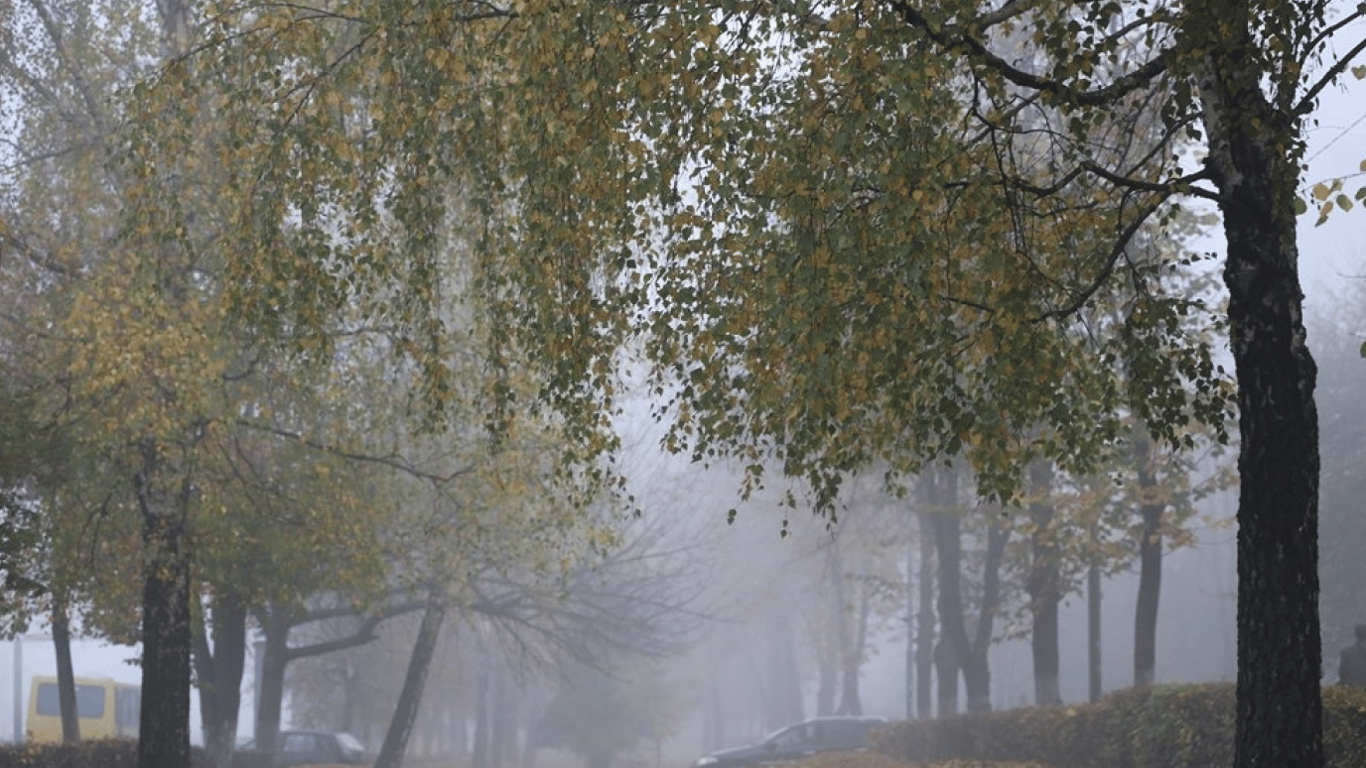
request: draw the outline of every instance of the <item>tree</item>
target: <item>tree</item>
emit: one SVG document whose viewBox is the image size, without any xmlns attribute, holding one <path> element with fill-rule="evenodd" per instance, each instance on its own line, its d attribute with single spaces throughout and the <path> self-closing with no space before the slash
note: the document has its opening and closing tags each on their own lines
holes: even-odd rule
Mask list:
<svg viewBox="0 0 1366 768">
<path fill-rule="evenodd" d="M 1193 0 L 1184 4 L 936 4 L 891 0 L 820 8 L 720 3 L 633 4 L 582 16 L 552 4 L 352 3 L 345 14 L 272 6 L 224 16 L 213 53 L 263 92 L 232 91 L 257 125 L 263 101 L 278 127 L 264 137 L 240 124 L 226 160 L 253 182 L 223 192 L 247 228 L 227 258 L 238 267 L 232 303 L 277 334 L 342 296 L 378 307 L 403 284 L 420 305 L 432 239 L 447 203 L 440 180 L 461 177 L 481 192 L 480 275 L 504 348 L 534 353 L 548 375 L 543 395 L 589 452 L 604 449 L 620 339 L 642 330 L 658 392 L 678 397 L 669 444 L 702 459 L 728 453 L 750 463 L 749 489 L 763 482 L 764 456 L 811 485 L 820 509 L 834 499 L 841 477 L 878 458 L 905 469 L 965 446 L 985 486 L 1010 496 L 1019 468 L 1040 453 L 1073 471 L 1116 434 L 1117 391 L 1093 372 L 1122 356 L 1106 340 L 1068 332 L 1075 311 L 1126 271 L 1125 246 L 1146 222 L 1162 223 L 1173 199 L 1196 195 L 1218 204 L 1227 241 L 1224 268 L 1240 416 L 1238 765 L 1321 766 L 1317 597 L 1317 435 L 1313 362 L 1304 343 L 1294 238 L 1302 129 L 1319 93 L 1343 73 L 1366 40 L 1317 68 L 1327 38 L 1366 10 L 1329 20 L 1327 2 Z M 1180 343 L 1179 369 L 1192 388 L 1174 413 L 1139 413 L 1157 438 L 1178 442 L 1186 419 L 1219 422 L 1225 399 L 1207 346 Z M 1100 154 L 1137 114 L 1158 112 L 1167 130 L 1144 145 Z M 319 196 L 344 213 L 304 225 L 314 248 L 285 248 L 286 210 L 317 211 Z M 1142 324 L 1189 306 L 1140 284 Z M 1017 151 L 1016 138 L 1039 131 L 1062 151 L 1051 162 Z M 1126 350 L 1129 371 L 1169 365 L 1150 349 Z M 338 55 L 315 40 L 339 28 L 360 42 Z M 1197 133 L 1208 151 L 1198 168 L 1174 146 Z M 993 52 L 1025 36 L 1025 69 Z M 366 90 L 364 106 L 342 100 L 335 83 Z M 421 308 L 404 303 L 398 317 L 421 328 Z M 326 274 L 330 258 L 356 268 Z"/>
<path fill-rule="evenodd" d="M 1321 500 L 1324 518 L 1321 533 L 1323 590 L 1320 601 L 1324 630 L 1325 680 L 1337 683 L 1336 659 L 1339 650 L 1353 642 L 1353 626 L 1366 620 L 1366 600 L 1358 586 L 1366 579 L 1366 569 L 1359 555 L 1366 546 L 1366 533 L 1360 524 L 1360 501 L 1366 493 L 1366 419 L 1361 415 L 1360 376 L 1362 361 L 1360 355 L 1362 321 L 1361 316 L 1363 281 L 1355 276 L 1341 285 L 1329 307 L 1310 319 L 1310 331 L 1315 344 L 1315 357 L 1321 361 L 1320 376 L 1323 463 Z"/>
<path fill-rule="evenodd" d="M 660 741 L 668 735 L 674 702 L 662 677 L 643 660 L 627 658 L 608 668 L 576 666 L 567 673 L 535 731 L 544 746 L 567 748 L 584 759 L 589 768 L 610 768 L 615 754 L 635 746 L 642 740 Z"/>
</svg>

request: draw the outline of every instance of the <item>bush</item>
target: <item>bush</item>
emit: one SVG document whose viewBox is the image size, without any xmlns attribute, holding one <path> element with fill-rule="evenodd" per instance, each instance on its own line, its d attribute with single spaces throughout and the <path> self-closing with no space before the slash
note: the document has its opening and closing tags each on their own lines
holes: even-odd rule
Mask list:
<svg viewBox="0 0 1366 768">
<path fill-rule="evenodd" d="M 137 768 L 137 741 L 129 739 L 108 738 L 87 740 L 72 746 L 48 743 L 30 743 L 22 745 L 0 745 L 0 768 Z M 191 755 L 191 768 L 200 768 L 205 764 L 202 749 L 193 748 Z"/>
<path fill-rule="evenodd" d="M 1061 768 L 1214 768 L 1232 765 L 1235 724 L 1235 689 L 1232 684 L 1166 685 L 1115 693 L 1092 705 L 1031 707 L 1008 711 L 892 724 L 874 739 L 873 749 L 891 757 L 913 763 L 938 762 L 954 759 L 1000 761 L 1035 761 Z M 1324 747 L 1328 768 L 1355 768 L 1366 764 L 1366 688 L 1324 687 Z"/>
</svg>

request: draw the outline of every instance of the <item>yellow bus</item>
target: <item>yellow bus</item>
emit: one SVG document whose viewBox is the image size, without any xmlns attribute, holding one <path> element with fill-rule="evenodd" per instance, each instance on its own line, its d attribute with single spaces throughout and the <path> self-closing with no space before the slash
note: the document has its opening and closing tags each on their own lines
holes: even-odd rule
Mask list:
<svg viewBox="0 0 1366 768">
<path fill-rule="evenodd" d="M 119 737 L 136 739 L 138 735 L 141 697 L 140 686 L 118 682 L 112 679 L 76 677 L 75 683 L 79 731 L 82 739 Z M 62 732 L 57 681 L 56 676 L 33 676 L 27 716 L 27 740 L 33 742 L 61 742 Z"/>
</svg>

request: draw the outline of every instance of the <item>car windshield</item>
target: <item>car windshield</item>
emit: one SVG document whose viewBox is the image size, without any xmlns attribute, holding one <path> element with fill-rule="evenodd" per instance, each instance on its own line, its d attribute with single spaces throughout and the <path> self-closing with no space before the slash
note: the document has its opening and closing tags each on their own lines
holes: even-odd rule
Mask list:
<svg viewBox="0 0 1366 768">
<path fill-rule="evenodd" d="M 345 752 L 364 753 L 364 748 L 357 738 L 346 732 L 340 732 L 335 735 L 337 742 L 341 749 Z"/>
</svg>

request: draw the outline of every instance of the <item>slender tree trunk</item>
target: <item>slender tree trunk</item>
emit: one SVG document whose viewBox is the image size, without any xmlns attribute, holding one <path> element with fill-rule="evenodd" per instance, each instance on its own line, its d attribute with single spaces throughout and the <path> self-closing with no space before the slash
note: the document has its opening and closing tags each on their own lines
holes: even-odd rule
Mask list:
<svg viewBox="0 0 1366 768">
<path fill-rule="evenodd" d="M 967 649 L 968 643 L 962 618 L 963 608 L 960 585 L 961 544 L 958 519 L 955 513 L 934 513 L 936 552 L 939 568 L 939 590 L 938 609 L 941 631 L 941 640 L 937 647 L 936 659 L 940 717 L 958 712 L 958 678 L 962 663 L 961 652 Z"/>
<path fill-rule="evenodd" d="M 904 695 L 905 717 L 909 721 L 916 717 L 916 623 L 915 586 L 916 550 L 912 515 L 906 515 L 907 529 L 905 560 L 905 611 L 906 639 L 904 661 Z"/>
<path fill-rule="evenodd" d="M 935 567 L 934 544 L 931 515 L 923 511 L 917 513 L 919 525 L 919 588 L 916 639 L 917 651 L 916 664 L 917 684 L 916 695 L 917 713 L 920 718 L 926 719 L 934 717 L 933 676 L 935 657 Z"/>
<path fill-rule="evenodd" d="M 1089 700 L 1095 702 L 1101 698 L 1103 691 L 1102 668 L 1102 628 L 1101 619 L 1102 597 L 1101 571 L 1098 564 L 1093 562 L 1088 566 L 1087 579 L 1088 649 L 1088 682 Z"/>
<path fill-rule="evenodd" d="M 987 549 L 983 567 L 983 587 L 977 627 L 972 642 L 972 652 L 969 663 L 973 668 L 971 677 L 979 682 L 969 688 L 969 711 L 982 712 L 991 711 L 989 653 L 992 642 L 995 615 L 1000 602 L 1000 572 L 1010 531 L 1001 525 L 990 525 L 987 532 Z"/>
<path fill-rule="evenodd" d="M 398 702 L 387 733 L 373 768 L 400 768 L 419 708 L 422 696 L 446 611 L 444 599 L 436 594 L 430 594 L 428 599 Z"/>
<path fill-rule="evenodd" d="M 1035 704 L 1046 705 L 1061 703 L 1059 682 L 1060 668 L 1059 629 L 1060 575 L 1053 526 L 1054 508 L 1049 499 L 1052 489 L 1053 467 L 1050 461 L 1037 459 L 1029 467 L 1030 491 L 1034 499 L 1028 507 L 1033 530 L 1031 537 L 1031 567 L 1027 585 L 1032 617 L 1031 643 L 1035 694 Z"/>
<path fill-rule="evenodd" d="M 818 632 L 822 636 L 819 641 L 817 664 L 818 684 L 816 696 L 816 715 L 820 717 L 829 716 L 834 714 L 838 681 L 838 640 L 834 639 L 838 630 L 833 626 L 837 620 L 834 616 Z"/>
<path fill-rule="evenodd" d="M 504 740 L 505 739 L 504 751 L 514 762 L 519 754 L 519 729 L 521 708 L 522 704 L 521 700 L 523 691 L 519 688 L 509 688 L 506 695 Z"/>
<path fill-rule="evenodd" d="M 471 768 L 489 768 L 489 751 L 488 692 L 489 683 L 486 665 L 481 657 L 480 667 L 476 676 L 475 709 L 475 721 L 472 753 Z"/>
<path fill-rule="evenodd" d="M 68 607 L 65 598 L 60 594 L 60 590 L 54 590 L 51 614 L 51 627 L 56 663 L 59 709 L 62 728 L 62 743 L 70 745 L 80 742 L 79 716 L 74 677 Z"/>
<path fill-rule="evenodd" d="M 210 768 L 226 768 L 230 765 L 237 729 L 241 695 L 240 691 L 246 656 L 246 630 L 247 612 L 239 597 L 228 589 L 214 592 L 194 639 L 194 662 L 198 683 L 206 759 Z"/>
<path fill-rule="evenodd" d="M 490 763 L 493 768 L 501 768 L 506 735 L 506 682 L 504 673 L 501 664 L 494 671 L 493 682 L 492 724 L 490 746 Z"/>
<path fill-rule="evenodd" d="M 143 523 L 143 551 L 142 683 L 138 768 L 188 768 L 190 757 L 190 693 L 191 677 L 190 545 L 186 522 L 191 492 L 187 478 L 174 491 L 161 488 L 162 448 L 149 440 L 143 448 L 143 471 L 134 479 Z"/>
<path fill-rule="evenodd" d="M 1162 568 L 1163 548 L 1161 526 L 1165 504 L 1159 500 L 1152 460 L 1151 442 L 1146 437 L 1139 439 L 1135 447 L 1140 504 L 1141 526 L 1139 548 L 1139 583 L 1135 606 L 1134 669 L 1134 687 L 1146 687 L 1155 681 L 1156 640 Z"/>
<path fill-rule="evenodd" d="M 1298 270 L 1295 209 L 1303 120 L 1284 105 L 1269 102 L 1263 91 L 1262 68 L 1247 63 L 1266 49 L 1252 31 L 1255 11 L 1247 0 L 1194 0 L 1186 9 L 1193 50 L 1204 51 L 1204 67 L 1198 85 L 1209 149 L 1206 164 L 1220 195 L 1227 249 L 1224 277 L 1229 293 L 1230 338 L 1239 387 L 1240 489 L 1238 516 L 1238 666 L 1235 768 L 1322 768 L 1321 642 L 1318 609 L 1318 419 L 1313 395 L 1317 371 L 1305 341 Z"/>
</svg>

